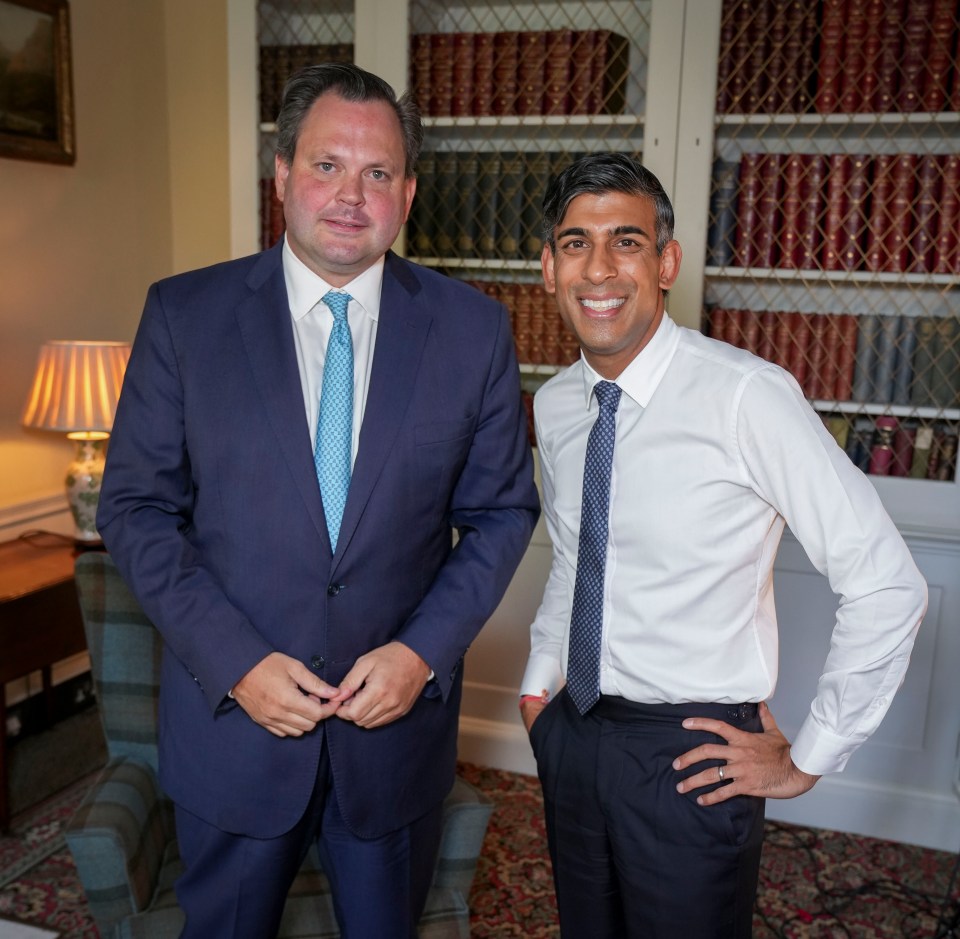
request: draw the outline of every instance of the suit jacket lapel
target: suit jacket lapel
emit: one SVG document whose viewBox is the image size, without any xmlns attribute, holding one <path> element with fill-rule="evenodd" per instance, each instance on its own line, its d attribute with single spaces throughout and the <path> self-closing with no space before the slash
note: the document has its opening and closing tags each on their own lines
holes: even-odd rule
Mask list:
<svg viewBox="0 0 960 939">
<path fill-rule="evenodd" d="M 432 317 L 423 307 L 419 282 L 406 262 L 388 252 L 385 265 L 376 342 L 369 388 L 357 453 L 334 560 L 342 556 L 355 532 L 367 502 L 393 446 L 410 402 Z"/>
<path fill-rule="evenodd" d="M 298 366 L 281 259 L 282 240 L 274 249 L 264 254 L 253 268 L 247 282 L 252 291 L 248 299 L 237 308 L 237 318 L 257 390 L 292 476 L 310 517 L 326 542 L 328 536 L 310 444 Z"/>
</svg>

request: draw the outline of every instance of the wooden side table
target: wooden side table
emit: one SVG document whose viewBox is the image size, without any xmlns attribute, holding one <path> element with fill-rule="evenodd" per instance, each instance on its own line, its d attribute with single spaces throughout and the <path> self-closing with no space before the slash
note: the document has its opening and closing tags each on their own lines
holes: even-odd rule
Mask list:
<svg viewBox="0 0 960 939">
<path fill-rule="evenodd" d="M 74 580 L 74 563 L 77 552 L 74 542 L 55 535 L 40 533 L 0 544 L 0 830 L 7 830 L 10 818 L 4 684 L 38 670 L 42 673 L 48 720 L 52 719 L 53 703 L 51 672 L 54 663 L 84 651 L 87 645 Z"/>
</svg>

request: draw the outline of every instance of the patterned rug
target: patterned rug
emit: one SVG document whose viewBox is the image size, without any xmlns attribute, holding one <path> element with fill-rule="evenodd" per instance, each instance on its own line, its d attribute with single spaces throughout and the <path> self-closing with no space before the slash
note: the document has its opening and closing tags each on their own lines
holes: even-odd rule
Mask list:
<svg viewBox="0 0 960 939">
<path fill-rule="evenodd" d="M 932 939 L 960 939 L 960 891 L 955 880 L 957 855 L 868 838 L 768 821 L 754 927 L 754 939 Z M 493 799 L 495 806 L 471 895 L 471 935 L 477 939 L 555 939 L 559 937 L 539 789 L 535 778 L 463 763 L 459 772 Z M 92 774 L 14 818 L 11 833 L 0 838 L 0 939 L 5 939 L 3 917 L 54 930 L 64 939 L 98 939 L 61 829 L 97 774 Z M 948 888 L 952 899 L 944 909 Z"/>
</svg>

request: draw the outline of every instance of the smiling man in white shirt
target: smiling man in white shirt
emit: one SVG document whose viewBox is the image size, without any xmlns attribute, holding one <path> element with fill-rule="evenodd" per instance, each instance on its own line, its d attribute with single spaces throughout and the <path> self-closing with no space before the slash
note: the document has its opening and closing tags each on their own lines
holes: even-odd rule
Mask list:
<svg viewBox="0 0 960 939">
<path fill-rule="evenodd" d="M 539 764 L 563 937 L 724 938 L 750 937 L 763 833 L 764 797 L 791 798 L 811 789 L 821 774 L 841 771 L 854 750 L 877 728 L 901 682 L 927 601 L 925 584 L 871 484 L 837 446 L 789 373 L 755 356 L 676 325 L 665 312 L 665 296 L 680 272 L 681 248 L 673 238 L 673 209 L 657 178 L 626 154 L 600 153 L 580 158 L 552 182 L 544 202 L 543 276 L 566 324 L 579 338 L 583 357 L 544 385 L 535 397 L 535 419 L 543 481 L 544 510 L 554 557 L 542 603 L 531 629 L 531 652 L 521 688 L 521 711 Z M 829 654 L 807 718 L 792 744 L 781 734 L 765 702 L 775 689 L 778 666 L 772 565 L 786 524 L 840 598 Z M 585 459 L 603 388 L 613 388 L 617 399 L 605 536 L 590 574 L 581 563 Z M 579 692 L 584 663 L 577 622 L 592 586 L 599 661 L 586 663 L 588 693 Z"/>
</svg>

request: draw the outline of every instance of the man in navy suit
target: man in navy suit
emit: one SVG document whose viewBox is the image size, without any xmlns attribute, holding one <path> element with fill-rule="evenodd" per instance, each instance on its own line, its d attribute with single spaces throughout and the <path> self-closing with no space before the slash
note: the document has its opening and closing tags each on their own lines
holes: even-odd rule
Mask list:
<svg viewBox="0 0 960 939">
<path fill-rule="evenodd" d="M 422 126 L 414 103 L 375 76 L 348 64 L 306 68 L 289 83 L 278 123 L 276 182 L 286 221 L 285 240 L 262 254 L 167 279 L 151 287 L 125 379 L 98 514 L 98 529 L 128 583 L 165 639 L 159 723 L 161 782 L 176 804 L 178 840 L 187 870 L 176 886 L 189 937 L 268 937 L 276 933 L 287 890 L 310 843 L 317 842 L 345 937 L 414 937 L 433 871 L 443 800 L 453 782 L 464 653 L 499 601 L 527 545 L 539 511 L 508 315 L 503 307 L 463 284 L 405 261 L 388 251 L 411 209 Z M 317 429 L 328 339 L 335 327 L 331 291 L 347 310 L 353 365 L 353 414 L 345 506 L 325 505 Z"/>
</svg>

